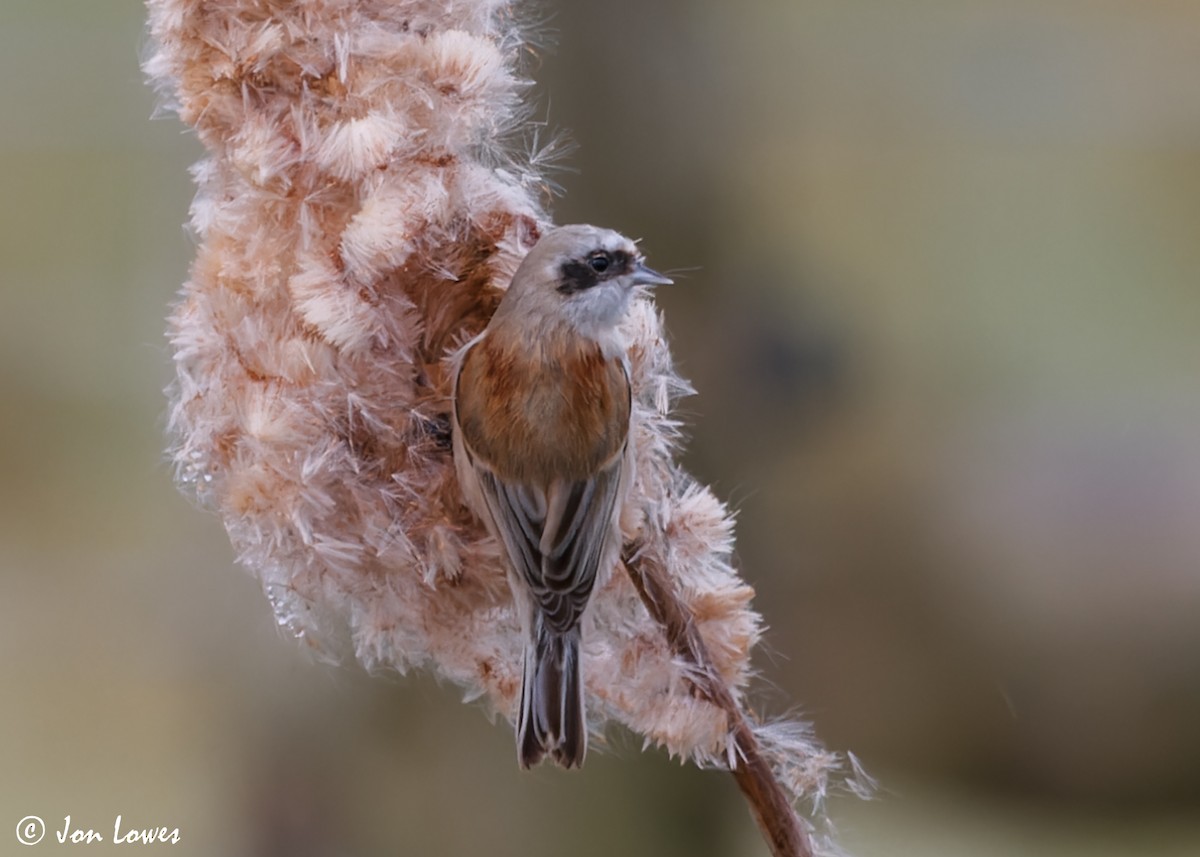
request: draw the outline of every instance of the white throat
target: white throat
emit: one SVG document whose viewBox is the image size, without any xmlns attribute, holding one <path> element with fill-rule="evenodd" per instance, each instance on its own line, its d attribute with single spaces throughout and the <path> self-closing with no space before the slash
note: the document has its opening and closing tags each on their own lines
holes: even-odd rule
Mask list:
<svg viewBox="0 0 1200 857">
<path fill-rule="evenodd" d="M 631 303 L 633 290 L 625 286 L 617 280 L 609 280 L 598 284 L 592 288 L 574 295 L 563 306 L 565 316 L 578 335 L 592 340 L 600 345 L 606 356 L 615 356 L 624 352 L 624 343 L 618 332 L 618 326 L 624 318 Z"/>
</svg>

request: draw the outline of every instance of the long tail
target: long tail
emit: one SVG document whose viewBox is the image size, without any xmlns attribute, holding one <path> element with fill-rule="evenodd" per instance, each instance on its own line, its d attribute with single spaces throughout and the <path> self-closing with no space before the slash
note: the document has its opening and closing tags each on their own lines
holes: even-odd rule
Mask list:
<svg viewBox="0 0 1200 857">
<path fill-rule="evenodd" d="M 582 766 L 587 747 L 587 732 L 579 662 L 580 630 L 576 627 L 564 633 L 546 629 L 540 619 L 535 621 L 533 638 L 526 646 L 522 691 L 522 704 L 517 739 L 520 766 L 529 768 L 539 763 L 548 752 L 557 763 L 566 768 Z"/>
</svg>

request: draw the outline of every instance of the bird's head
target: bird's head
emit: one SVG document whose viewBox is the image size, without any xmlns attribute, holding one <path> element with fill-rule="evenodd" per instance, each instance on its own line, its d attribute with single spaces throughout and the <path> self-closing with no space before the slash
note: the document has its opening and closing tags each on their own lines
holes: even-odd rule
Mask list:
<svg viewBox="0 0 1200 857">
<path fill-rule="evenodd" d="M 580 335 L 603 343 L 622 320 L 637 287 L 672 283 L 670 279 L 647 267 L 634 242 L 615 231 L 588 225 L 567 225 L 548 231 L 533 248 L 518 267 L 501 308 L 521 315 L 532 321 L 565 321 Z"/>
</svg>

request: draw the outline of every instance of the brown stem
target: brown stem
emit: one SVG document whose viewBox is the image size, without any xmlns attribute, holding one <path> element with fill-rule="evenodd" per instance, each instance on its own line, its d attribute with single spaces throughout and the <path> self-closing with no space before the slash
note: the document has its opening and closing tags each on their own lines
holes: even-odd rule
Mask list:
<svg viewBox="0 0 1200 857">
<path fill-rule="evenodd" d="M 794 810 L 789 795 L 777 779 L 756 738 L 750 723 L 730 690 L 721 679 L 698 632 L 690 609 L 678 596 L 663 565 L 651 556 L 630 545 L 623 556 L 623 563 L 650 614 L 663 628 L 672 652 L 697 667 L 688 678 L 698 695 L 725 711 L 735 744 L 736 762 L 731 772 L 749 804 L 751 811 L 775 857 L 812 857 L 812 847 L 804 826 Z"/>
</svg>

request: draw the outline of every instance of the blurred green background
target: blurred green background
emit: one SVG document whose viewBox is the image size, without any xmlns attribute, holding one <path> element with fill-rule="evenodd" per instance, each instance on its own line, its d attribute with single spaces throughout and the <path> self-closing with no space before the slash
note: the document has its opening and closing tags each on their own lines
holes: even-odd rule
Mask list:
<svg viewBox="0 0 1200 857">
<path fill-rule="evenodd" d="M 598 222 L 641 237 L 655 267 L 696 269 L 660 294 L 680 366 L 701 392 L 683 405 L 692 423 L 689 465 L 739 509 L 739 556 L 771 630 L 760 658 L 768 712 L 798 706 L 831 748 L 854 750 L 883 785 L 876 802 L 835 799 L 831 807 L 848 851 L 871 855 L 1194 855 L 1200 852 L 1200 217 L 1200 6 L 1192 0 L 924 0 L 901 4 L 882 0 L 613 1 L 555 4 L 556 48 L 533 69 L 551 123 L 574 132 L 557 220 Z M 177 495 L 163 460 L 163 387 L 172 375 L 162 320 L 194 252 L 184 223 L 199 146 L 173 118 L 149 122 L 155 101 L 138 68 L 144 13 L 137 0 L 2 0 L 0 21 L 0 657 L 0 854 L 28 854 L 12 836 L 23 815 L 108 833 L 118 812 L 128 826 L 179 826 L 184 841 L 169 853 L 225 857 L 372 857 L 384 854 L 765 855 L 730 778 L 673 764 L 621 733 L 578 774 L 516 772 L 509 731 L 428 678 L 376 679 L 314 663 L 277 631 L 256 582 L 236 567 L 220 524 Z"/>
</svg>

